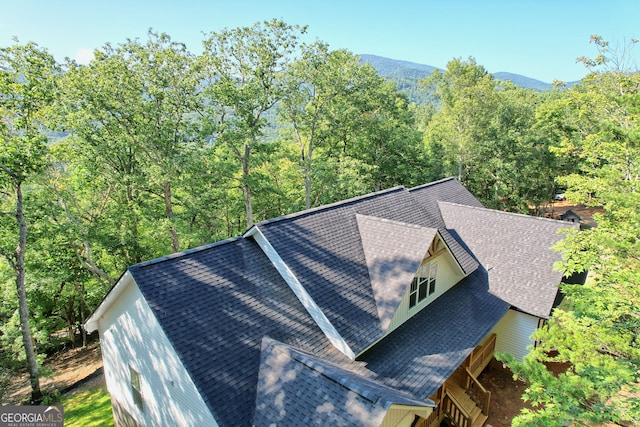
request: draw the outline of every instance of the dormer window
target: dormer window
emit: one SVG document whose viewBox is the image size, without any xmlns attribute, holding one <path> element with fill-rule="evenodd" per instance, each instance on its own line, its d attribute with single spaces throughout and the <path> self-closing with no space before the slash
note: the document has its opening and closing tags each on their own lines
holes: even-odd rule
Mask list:
<svg viewBox="0 0 640 427">
<path fill-rule="evenodd" d="M 436 292 L 437 263 L 433 262 L 425 262 L 420 267 L 413 280 L 412 280 L 409 297 L 409 307 L 411 308 L 426 300 L 430 296 Z"/>
</svg>

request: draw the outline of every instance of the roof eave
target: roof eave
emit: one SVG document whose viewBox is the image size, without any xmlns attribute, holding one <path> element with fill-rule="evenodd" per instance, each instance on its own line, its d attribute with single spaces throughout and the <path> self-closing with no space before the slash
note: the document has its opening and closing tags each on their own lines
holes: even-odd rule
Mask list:
<svg viewBox="0 0 640 427">
<path fill-rule="evenodd" d="M 107 311 L 127 288 L 131 284 L 135 282 L 129 270 L 127 270 L 116 283 L 102 301 L 90 317 L 86 321 L 83 326 L 88 333 L 90 333 L 98 329 L 100 320 Z"/>
</svg>

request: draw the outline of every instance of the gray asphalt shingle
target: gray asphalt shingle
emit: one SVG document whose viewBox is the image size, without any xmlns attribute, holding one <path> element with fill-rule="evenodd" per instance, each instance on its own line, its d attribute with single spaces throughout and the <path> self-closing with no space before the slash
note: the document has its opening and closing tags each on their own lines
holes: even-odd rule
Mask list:
<svg viewBox="0 0 640 427">
<path fill-rule="evenodd" d="M 427 397 L 433 394 L 440 386 L 456 369 L 507 312 L 509 305 L 488 292 L 488 278 L 485 270 L 479 267 L 477 270 L 422 310 L 362 355 L 357 359 L 366 363 L 366 367 L 377 375 L 377 380 L 389 386 L 416 396 Z"/>
<path fill-rule="evenodd" d="M 220 425 L 251 425 L 255 400 L 262 338 L 266 335 L 285 343 L 308 351 L 338 363 L 346 363 L 355 370 L 359 369 L 333 347 L 254 241 L 238 238 L 133 266 L 129 270 L 199 391 Z"/>
<path fill-rule="evenodd" d="M 561 221 L 444 202 L 440 202 L 439 206 L 448 227 L 461 237 L 478 259 L 489 272 L 490 292 L 523 311 L 542 318 L 548 318 L 558 291 L 558 285 L 562 278 L 562 272 L 553 270 L 554 263 L 562 259 L 561 253 L 551 248 L 565 236 L 559 230 L 567 228 L 578 228 L 577 224 Z"/>
<path fill-rule="evenodd" d="M 266 337 L 263 342 L 254 423 L 257 427 L 273 425 L 296 427 L 300 425 L 311 426 L 379 426 L 391 404 L 429 408 L 435 406 L 432 401 L 419 400 L 370 379 L 366 379 L 344 368 Z"/>
<path fill-rule="evenodd" d="M 437 234 L 436 229 L 356 214 L 356 218 L 359 229 L 373 293 L 375 299 L 380 320 L 383 330 L 387 329 L 400 303 L 407 292 L 410 284 L 427 252 L 429 246 Z"/>
<path fill-rule="evenodd" d="M 473 271 L 477 266 L 477 262 L 447 231 L 436 203 L 432 204 L 422 201 L 403 187 L 397 187 L 331 205 L 317 208 L 263 222 L 258 225 L 264 235 L 336 329 L 355 353 L 359 353 L 382 336 L 386 330 L 379 315 L 356 218 L 357 214 L 437 229 L 466 273 Z M 398 257 L 403 257 L 402 248 L 398 248 Z M 425 254 L 430 242 L 423 247 Z"/>
<path fill-rule="evenodd" d="M 236 238 L 136 265 L 129 270 L 211 411 L 221 425 L 309 423 L 323 424 L 318 412 L 333 406 L 324 423 L 350 425 L 353 408 L 343 404 L 348 400 L 370 408 L 375 415 L 386 403 L 419 401 L 433 393 L 502 317 L 511 304 L 537 315 L 550 309 L 547 299 L 537 297 L 553 290 L 561 277 L 548 268 L 557 255 L 545 249 L 560 238 L 555 229 L 572 225 L 486 210 L 456 179 L 445 179 L 409 190 L 399 187 L 263 222 L 257 225 L 272 246 L 356 354 L 382 337 L 395 310 L 436 233 L 441 236 L 468 277 L 370 348 L 355 363 L 334 348 L 253 238 Z M 519 249 L 523 242 L 536 248 L 533 252 Z M 283 392 L 282 408 L 273 404 Z M 273 376 L 276 369 L 282 369 L 283 377 Z"/>
</svg>

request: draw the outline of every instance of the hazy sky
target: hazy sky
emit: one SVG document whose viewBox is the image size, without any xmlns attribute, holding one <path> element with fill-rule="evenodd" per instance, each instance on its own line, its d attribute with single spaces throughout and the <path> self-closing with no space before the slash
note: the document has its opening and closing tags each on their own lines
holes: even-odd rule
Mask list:
<svg viewBox="0 0 640 427">
<path fill-rule="evenodd" d="M 81 60 L 88 57 L 90 52 L 108 42 L 119 44 L 129 38 L 145 39 L 149 28 L 169 34 L 174 40 L 186 43 L 192 52 L 199 53 L 203 33 L 242 26 L 249 26 L 255 22 L 279 18 L 290 24 L 308 25 L 309 40 L 317 39 L 328 43 L 332 49 L 344 48 L 358 54 L 372 54 L 445 68 L 450 59 L 473 57 L 490 72 L 509 71 L 548 82 L 578 80 L 586 74 L 584 66 L 576 63 L 576 57 L 583 56 L 595 57 L 597 49 L 589 43 L 590 34 L 598 34 L 610 42 L 622 46 L 631 38 L 640 38 L 640 0 L 634 0 L 422 0 L 363 1 L 357 0 L 278 1 L 260 0 L 145 1 L 135 0 L 0 0 L 0 46 L 5 47 L 13 44 L 12 37 L 16 36 L 21 43 L 33 41 L 46 48 L 60 60 L 69 57 Z M 640 57 L 640 45 L 633 52 L 634 57 Z"/>
</svg>

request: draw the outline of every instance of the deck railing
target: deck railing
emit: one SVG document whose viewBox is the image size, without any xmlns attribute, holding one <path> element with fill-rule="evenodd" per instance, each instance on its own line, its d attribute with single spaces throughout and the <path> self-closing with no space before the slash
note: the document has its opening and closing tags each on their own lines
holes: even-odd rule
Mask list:
<svg viewBox="0 0 640 427">
<path fill-rule="evenodd" d="M 491 392 L 485 389 L 477 379 L 477 377 L 493 358 L 495 350 L 496 334 L 492 334 L 474 350 L 460 367 L 456 375 L 451 377 L 440 389 L 434 398 L 437 402 L 437 406 L 428 418 L 420 420 L 416 427 L 438 427 L 445 417 L 449 419 L 452 424 L 458 427 L 471 427 L 473 423 L 472 413 L 468 413 L 461 401 L 455 395 L 452 391 L 446 389 L 449 382 L 457 385 L 475 404 L 483 415 L 488 416 L 491 402 Z"/>
<path fill-rule="evenodd" d="M 483 414 L 488 416 L 489 412 L 491 396 L 491 392 L 485 389 L 482 385 L 477 379 L 471 372 L 468 368 L 466 369 L 467 377 L 465 391 L 467 394 L 481 410 Z"/>
<path fill-rule="evenodd" d="M 430 415 L 426 418 L 421 418 L 418 423 L 416 423 L 415 427 L 439 427 L 442 420 L 440 416 L 441 414 L 441 409 L 438 405 L 438 407 L 434 409 Z"/>
<path fill-rule="evenodd" d="M 494 355 L 496 340 L 496 334 L 491 334 L 488 339 L 474 350 L 469 357 L 468 364 L 469 370 L 477 377 L 492 359 Z"/>
<path fill-rule="evenodd" d="M 471 415 L 465 411 L 463 406 L 454 395 L 453 393 L 445 388 L 442 401 L 442 410 L 449 420 L 457 427 L 470 427 L 472 424 L 472 420 Z"/>
</svg>

